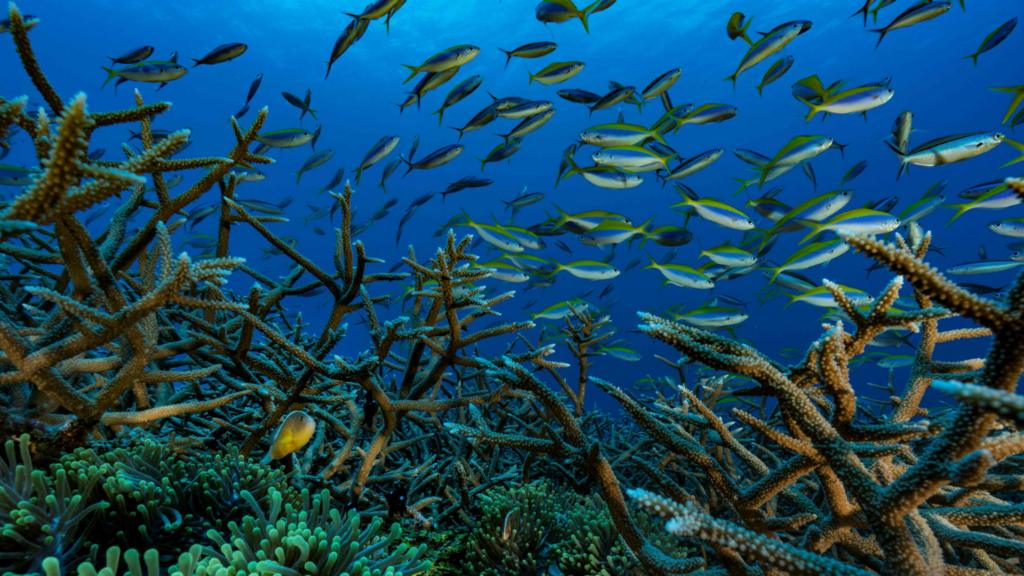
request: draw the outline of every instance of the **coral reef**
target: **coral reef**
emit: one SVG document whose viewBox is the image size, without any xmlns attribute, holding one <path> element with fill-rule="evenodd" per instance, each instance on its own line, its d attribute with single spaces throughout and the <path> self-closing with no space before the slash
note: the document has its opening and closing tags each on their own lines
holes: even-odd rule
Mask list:
<svg viewBox="0 0 1024 576">
<path fill-rule="evenodd" d="M 998 574 L 1024 571 L 1022 398 L 1015 392 L 1024 364 L 1024 281 L 1018 279 L 1004 302 L 983 298 L 952 283 L 924 261 L 932 237 L 914 226 L 892 243 L 846 235 L 845 242 L 897 274 L 868 309 L 858 308 L 836 285 L 826 284 L 846 318 L 830 321 L 799 363 L 787 367 L 721 334 L 641 313 L 640 331 L 681 355 L 666 362 L 681 375 L 687 362 L 713 370 L 693 388 L 682 377 L 641 398 L 591 374 L 591 350 L 614 333 L 606 318 L 572 309 L 559 340 L 576 361 L 574 377 L 553 357 L 558 347 L 529 341 L 530 322 L 500 322 L 498 309 L 513 293 L 489 293 L 467 237 L 449 236 L 428 261 L 404 257 L 405 272 L 384 272 L 353 236 L 351 188 L 333 195 L 341 215 L 332 262 L 316 263 L 273 232 L 274 218 L 251 213 L 240 200 L 238 169 L 272 161 L 250 149 L 268 114 L 264 108 L 246 129 L 232 118 L 234 145 L 221 157 L 178 158 L 190 135 L 179 130 L 155 142 L 150 123 L 171 106 L 166 101 L 113 112 L 90 112 L 84 93 L 65 100 L 52 88 L 32 50 L 21 13 L 11 4 L 9 29 L 22 65 L 49 110 L 28 111 L 26 98 L 0 101 L 0 134 L 19 128 L 31 137 L 39 162 L 33 181 L 0 214 L 0 248 L 8 273 L 0 286 L 0 430 L 9 439 L 0 458 L 0 568 L 4 573 L 89 574 L 415 574 L 435 570 L 432 559 L 464 553 L 475 574 L 535 574 L 555 567 L 564 574 Z M 849 368 L 872 340 L 890 329 L 920 334 L 909 383 L 889 404 L 874 406 L 858 395 Z M 215 253 L 202 260 L 174 251 L 174 233 L 186 223 L 178 214 L 205 195 L 216 195 L 220 206 Z M 290 273 L 276 281 L 230 253 L 233 230 L 249 227 L 295 264 Z M 285 416 L 300 409 L 318 424 L 310 444 L 270 465 L 258 462 Z M 143 147 L 118 161 L 91 160 L 86 152 L 96 129 L 138 123 Z M 320 331 L 284 313 L 287 299 L 321 291 L 329 299 Z M 934 354 L 941 343 L 982 338 L 993 341 L 987 357 L 944 361 Z M 338 356 L 350 316 L 365 319 L 373 346 L 359 354 Z M 122 195 L 106 231 L 93 236 L 80 219 L 83 210 Z M 628 419 L 611 419 L 584 409 L 589 384 L 621 403 Z M 383 321 L 377 311 L 396 281 L 411 285 L 403 315 Z M 922 407 L 922 397 L 932 387 L 956 401 L 949 410 Z M 894 303 L 904 283 L 912 287 L 917 308 L 895 310 Z M 180 172 L 194 180 L 184 192 L 172 196 L 165 179 Z M 247 294 L 228 287 L 227 276 L 252 278 Z M 939 322 L 956 316 L 978 326 L 940 330 Z M 1009 187 L 1024 197 L 1024 182 L 1010 179 Z"/>
</svg>

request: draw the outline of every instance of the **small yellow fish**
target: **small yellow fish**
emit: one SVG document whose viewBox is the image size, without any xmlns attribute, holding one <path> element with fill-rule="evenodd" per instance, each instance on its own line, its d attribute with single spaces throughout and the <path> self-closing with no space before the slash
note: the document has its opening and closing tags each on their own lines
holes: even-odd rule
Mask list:
<svg viewBox="0 0 1024 576">
<path fill-rule="evenodd" d="M 316 430 L 316 421 L 303 411 L 293 411 L 287 416 L 279 427 L 269 450 L 263 461 L 265 463 L 285 457 L 303 448 L 312 438 Z"/>
</svg>

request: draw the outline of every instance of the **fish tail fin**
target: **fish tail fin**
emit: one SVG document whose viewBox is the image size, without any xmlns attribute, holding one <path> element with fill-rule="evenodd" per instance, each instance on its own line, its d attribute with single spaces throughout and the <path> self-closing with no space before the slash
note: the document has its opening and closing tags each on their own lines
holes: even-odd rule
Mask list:
<svg viewBox="0 0 1024 576">
<path fill-rule="evenodd" d="M 400 160 L 406 164 L 407 168 L 406 172 L 403 174 L 403 178 L 407 176 L 413 169 L 414 168 L 411 162 L 403 157 L 400 157 Z"/>
<path fill-rule="evenodd" d="M 1015 140 L 1008 138 L 1004 138 L 1004 141 L 1012 147 L 1021 152 L 1024 152 L 1024 143 L 1019 142 Z M 1001 166 L 1003 168 L 1008 167 L 1017 163 L 1024 162 L 1024 154 L 1014 159 L 1009 161 Z"/>
<path fill-rule="evenodd" d="M 734 178 L 734 181 L 740 184 L 740 187 L 734 192 L 734 196 L 739 194 L 743 192 L 753 184 L 757 180 L 753 179 L 745 179 L 736 177 L 738 178 Z"/>
<path fill-rule="evenodd" d="M 970 59 L 972 62 L 973 66 L 977 67 L 977 62 L 980 55 L 979 53 L 974 53 L 961 58 L 964 59 Z"/>
<path fill-rule="evenodd" d="M 724 80 L 729 81 L 731 81 L 734 92 L 735 92 L 736 88 L 737 78 L 737 73 L 734 73 L 729 76 L 725 77 Z"/>
<path fill-rule="evenodd" d="M 507 68 L 510 63 L 512 56 L 512 52 L 511 50 L 499 49 L 501 48 L 498 49 L 504 53 L 506 57 L 505 64 L 505 68 Z"/>
<path fill-rule="evenodd" d="M 106 78 L 101 86 L 101 88 L 105 87 L 111 80 L 118 76 L 118 70 L 108 67 L 101 67 L 107 74 Z"/>
<path fill-rule="evenodd" d="M 905 171 L 907 166 L 906 154 L 890 141 L 887 140 L 883 142 L 899 157 L 900 164 L 897 176 L 897 181 Z"/>
<path fill-rule="evenodd" d="M 303 173 L 300 169 L 296 174 L 296 184 L 299 185 L 302 177 Z"/>
<path fill-rule="evenodd" d="M 442 105 L 442 107 L 432 113 L 432 114 L 437 115 L 438 115 L 438 125 L 440 126 L 442 125 L 445 109 Z"/>
<path fill-rule="evenodd" d="M 656 141 L 662 144 L 667 145 L 667 143 L 662 133 L 652 128 L 650 136 Z"/>
<path fill-rule="evenodd" d="M 193 68 L 197 66 L 201 63 L 201 60 L 199 59 L 192 58 L 193 64 Z"/>
<path fill-rule="evenodd" d="M 589 34 L 590 33 L 589 28 L 588 16 L 590 11 L 599 4 L 600 0 L 595 0 L 594 2 L 587 6 L 577 12 L 577 16 L 580 20 L 583 27 L 586 33 Z"/>
<path fill-rule="evenodd" d="M 420 71 L 417 66 L 409 65 L 404 65 L 403 63 L 403 67 L 404 67 L 410 70 L 410 74 L 403 82 L 404 85 L 406 83 L 415 77 Z"/>
<path fill-rule="evenodd" d="M 459 143 L 464 134 L 464 128 L 460 128 L 452 126 L 450 128 L 458 132 L 459 136 L 458 139 Z"/>
<path fill-rule="evenodd" d="M 877 51 L 877 49 L 880 45 L 886 36 L 889 30 L 888 28 L 884 28 L 880 29 L 875 29 L 871 31 L 879 34 L 879 36 L 875 47 Z M 865 18 L 866 20 L 866 13 Z"/>
<path fill-rule="evenodd" d="M 947 223 L 947 226 L 956 220 L 972 208 L 973 203 L 962 203 L 960 204 L 950 204 L 949 207 L 957 210 Z"/>
<path fill-rule="evenodd" d="M 316 110 L 311 108 L 306 108 L 309 113 L 313 118 L 315 121 L 319 122 L 318 118 L 316 114 Z"/>
<path fill-rule="evenodd" d="M 536 75 L 532 73 L 528 73 L 528 84 L 532 84 L 534 82 Z M 492 93 L 492 98 L 494 98 L 493 94 Z"/>
<path fill-rule="evenodd" d="M 770 268 L 768 269 L 773 271 L 772 275 L 771 275 L 769 280 L 769 284 L 773 284 L 777 278 L 785 269 L 781 266 L 780 267 Z"/>
<path fill-rule="evenodd" d="M 816 237 L 826 229 L 827 224 L 804 219 L 797 219 L 797 222 L 811 229 L 811 231 L 797 244 L 801 245 L 805 244 Z"/>
<path fill-rule="evenodd" d="M 867 24 L 868 12 L 871 2 L 870 0 L 864 5 L 864 6 L 852 14 L 851 17 L 855 17 L 859 15 L 863 15 L 863 25 L 866 26 Z"/>
<path fill-rule="evenodd" d="M 360 182 L 363 169 L 361 165 L 356 171 L 355 182 L 356 185 L 358 186 Z"/>
</svg>

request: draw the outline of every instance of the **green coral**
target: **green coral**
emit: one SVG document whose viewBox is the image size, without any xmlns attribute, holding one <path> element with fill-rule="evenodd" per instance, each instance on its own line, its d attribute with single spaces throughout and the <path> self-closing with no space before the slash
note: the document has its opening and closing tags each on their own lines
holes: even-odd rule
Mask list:
<svg viewBox="0 0 1024 576">
<path fill-rule="evenodd" d="M 467 561 L 471 573 L 483 576 L 516 575 L 531 576 L 544 572 L 550 561 L 550 544 L 559 538 L 562 530 L 558 500 L 559 492 L 545 480 L 509 487 L 503 486 L 490 489 L 479 496 L 480 515 L 468 544 Z"/>
<path fill-rule="evenodd" d="M 51 477 L 45 470 L 34 468 L 28 434 L 21 436 L 18 441 L 8 440 L 0 457 L 0 569 L 5 573 L 33 573 L 38 571 L 40 559 L 50 556 L 61 559 L 75 556 L 84 543 L 86 531 L 95 514 L 107 504 L 91 499 L 98 476 L 86 474 L 71 481 L 67 472 L 59 468 Z"/>
<path fill-rule="evenodd" d="M 101 496 L 111 504 L 102 515 L 94 539 L 100 542 L 117 544 L 125 548 L 158 548 L 163 554 L 172 554 L 203 538 L 209 529 L 223 529 L 230 520 L 241 519 L 245 504 L 241 499 L 242 492 L 247 491 L 258 501 L 263 502 L 271 487 L 281 492 L 292 502 L 298 493 L 288 487 L 286 474 L 239 454 L 237 448 L 214 453 L 175 449 L 153 439 L 145 439 L 135 445 L 107 450 L 81 448 L 62 458 L 59 465 L 77 477 L 102 476 Z"/>
<path fill-rule="evenodd" d="M 291 576 L 314 574 L 321 576 L 409 576 L 426 572 L 432 566 L 429 561 L 421 559 L 424 549 L 401 542 L 402 530 L 396 522 L 387 533 L 382 531 L 383 519 L 375 516 L 365 527 L 356 509 L 343 514 L 332 506 L 329 492 L 325 490 L 313 495 L 303 490 L 300 504 L 285 503 L 281 492 L 271 487 L 266 511 L 247 490 L 241 493 L 253 512 L 238 522 L 229 522 L 227 535 L 211 530 L 207 536 L 216 544 L 199 564 L 198 573 L 222 576 L 276 574 Z"/>
<path fill-rule="evenodd" d="M 640 574 L 639 563 L 622 541 L 613 523 L 605 505 L 600 499 L 592 497 L 579 497 L 566 514 L 565 529 L 565 537 L 553 546 L 559 570 L 566 576 L 614 576 Z"/>
<path fill-rule="evenodd" d="M 202 556 L 203 551 L 201 546 L 197 544 L 180 555 L 179 559 L 168 568 L 162 565 L 159 553 L 154 549 L 146 550 L 141 556 L 136 549 L 129 549 L 123 552 L 118 546 L 109 547 L 104 554 L 102 562 L 95 558 L 78 564 L 73 572 L 79 576 L 160 576 L 164 574 L 168 576 L 209 576 L 198 571 L 198 561 Z M 63 576 L 70 573 L 57 558 L 49 557 L 42 561 L 42 569 L 45 576 Z"/>
</svg>

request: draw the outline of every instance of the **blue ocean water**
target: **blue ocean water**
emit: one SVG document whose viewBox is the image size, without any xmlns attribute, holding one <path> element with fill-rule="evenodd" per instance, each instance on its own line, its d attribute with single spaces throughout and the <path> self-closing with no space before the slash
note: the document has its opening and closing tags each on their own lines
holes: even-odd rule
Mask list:
<svg viewBox="0 0 1024 576">
<path fill-rule="evenodd" d="M 858 160 L 868 161 L 867 171 L 853 182 L 854 206 L 897 194 L 897 214 L 938 181 L 947 180 L 947 204 L 966 186 L 1019 174 L 1000 166 L 1018 155 L 1007 145 L 964 163 L 934 168 L 914 168 L 897 181 L 897 160 L 884 142 L 899 111 L 914 111 L 913 144 L 949 134 L 998 130 L 1011 96 L 989 88 L 1019 84 L 1024 36 L 1019 30 L 973 65 L 962 57 L 974 51 L 986 34 L 1022 11 L 1020 1 L 973 0 L 928 23 L 892 32 L 878 48 L 859 17 L 849 16 L 862 2 L 715 2 L 622 0 L 591 18 L 589 35 L 576 20 L 547 26 L 534 18 L 535 2 L 523 0 L 412 0 L 392 19 L 389 33 L 379 21 L 336 64 L 325 80 L 325 61 L 337 36 L 366 1 L 161 2 L 96 0 L 23 2 L 21 9 L 47 22 L 31 32 L 36 52 L 60 94 L 86 91 L 93 111 L 129 107 L 136 86 L 147 101 L 169 100 L 175 105 L 154 127 L 193 130 L 189 155 L 223 155 L 233 142 L 228 118 L 242 106 L 250 81 L 261 72 L 265 79 L 243 124 L 264 104 L 271 109 L 266 129 L 318 126 L 281 98 L 282 90 L 301 95 L 308 87 L 323 130 L 317 149 L 335 149 L 334 160 L 296 180 L 295 172 L 310 153 L 309 146 L 270 152 L 277 162 L 265 168 L 266 181 L 241 186 L 241 197 L 277 202 L 290 198 L 289 223 L 271 225 L 281 237 L 295 237 L 299 251 L 327 265 L 334 247 L 330 221 L 305 221 L 309 213 L 332 202 L 320 189 L 340 166 L 350 178 L 367 149 L 384 134 L 400 135 L 398 152 L 407 153 L 414 138 L 420 137 L 419 155 L 457 140 L 454 130 L 491 101 L 489 94 L 553 101 L 557 112 L 551 122 L 526 138 L 519 154 L 481 170 L 479 162 L 516 120 L 500 120 L 461 139 L 466 152 L 442 168 L 391 177 L 386 194 L 377 185 L 383 163 L 369 170 L 354 195 L 359 223 L 391 198 L 399 200 L 392 212 L 360 235 L 370 255 L 395 263 L 412 245 L 421 259 L 430 257 L 442 239 L 434 233 L 462 210 L 480 222 L 511 223 L 503 203 L 525 190 L 546 193 L 546 200 L 520 211 L 514 223 L 524 227 L 541 222 L 558 207 L 568 212 L 602 209 L 625 214 L 636 224 L 653 218 L 655 225 L 683 225 L 684 215 L 670 208 L 680 197 L 652 177 L 632 190 L 601 190 L 574 176 L 553 187 L 562 151 L 588 126 L 614 121 L 620 111 L 629 122 L 651 126 L 664 112 L 655 100 L 639 111 L 629 103 L 593 113 L 555 96 L 556 89 L 571 87 L 605 93 L 610 80 L 640 88 L 669 68 L 682 67 L 682 78 L 670 91 L 674 103 L 726 103 L 738 107 L 738 116 L 724 123 L 684 127 L 667 141 L 685 157 L 719 146 L 727 151 L 716 164 L 684 181 L 701 196 L 716 198 L 754 214 L 744 203 L 758 194 L 756 187 L 735 196 L 737 177 L 751 177 L 748 167 L 730 153 L 740 147 L 771 155 L 797 134 L 823 134 L 849 146 L 843 156 L 832 150 L 812 161 L 820 192 L 835 188 L 842 174 Z M 490 280 L 493 291 L 516 289 L 519 296 L 499 308 L 504 320 L 523 318 L 549 305 L 593 291 L 587 299 L 610 314 L 624 342 L 643 357 L 637 364 L 610 357 L 596 357 L 593 373 L 623 386 L 645 375 L 667 373 L 652 355 L 670 353 L 664 346 L 632 332 L 638 310 L 660 313 L 673 306 L 697 307 L 722 294 L 748 302 L 748 320 L 735 328 L 735 335 L 777 358 L 783 348 L 803 348 L 819 335 L 822 309 L 781 299 L 758 300 L 767 280 L 761 272 L 719 283 L 713 292 L 666 286 L 656 271 L 637 268 L 620 275 L 606 299 L 596 298 L 606 284 L 560 273 L 551 287 L 536 288 Z M 249 51 L 235 61 L 196 68 L 158 92 L 149 83 L 100 88 L 108 58 L 149 43 L 160 58 L 178 50 L 184 63 L 225 42 L 246 42 Z M 734 71 L 748 46 L 726 37 L 725 22 L 738 9 L 754 19 L 751 30 L 767 30 L 787 20 L 810 20 L 814 26 L 781 52 L 796 57 L 792 70 L 758 96 L 755 87 L 773 58 L 740 76 L 736 88 L 723 78 Z M 988 222 L 1020 213 L 974 210 L 947 227 L 952 210 L 944 207 L 921 221 L 944 252 L 930 257 L 939 269 L 978 259 L 981 246 L 993 260 L 1009 256 L 1008 240 L 987 230 Z M 791 96 L 790 84 L 810 74 L 855 85 L 891 77 L 895 98 L 867 115 L 834 116 L 805 123 L 806 107 Z M 420 109 L 397 110 L 412 82 L 402 85 L 410 65 L 456 43 L 480 46 L 480 55 L 463 67 L 453 81 L 426 96 Z M 882 270 L 867 275 L 868 259 L 850 252 L 830 264 L 803 272 L 814 280 L 826 278 L 876 294 L 892 275 Z M 677 251 L 674 262 L 697 266 L 701 249 L 740 239 L 742 234 L 693 217 L 688 224 L 695 239 Z M 493 186 L 433 199 L 414 215 L 396 244 L 395 230 L 409 201 L 470 174 L 494 179 Z M 292 265 L 286 258 L 264 255 L 265 241 L 241 226 L 231 251 L 270 276 L 284 275 Z M 556 60 L 584 60 L 585 71 L 563 85 L 528 83 L 528 74 Z M 447 112 L 442 127 L 433 114 L 450 86 L 473 73 L 484 76 L 483 87 Z M 4 97 L 34 93 L 11 49 L 0 50 Z M 784 185 L 780 200 L 795 206 L 815 192 L 801 170 L 794 170 L 764 188 Z M 500 49 L 543 40 L 558 42 L 558 50 L 540 60 L 513 59 L 506 69 Z M 550 245 L 534 253 L 558 261 L 603 258 L 609 250 L 585 246 L 570 235 L 561 237 L 574 251 L 570 255 Z M 636 258 L 664 258 L 671 249 L 637 242 L 617 247 L 613 263 L 621 269 Z M 326 305 L 313 298 L 288 301 L 316 329 Z M 365 331 L 355 325 L 337 352 L 351 355 L 367 346 Z M 800 235 L 788 235 L 766 257 L 778 263 L 794 252 Z M 112 157 L 129 135 L 107 130 L 96 136 Z M 215 229 L 213 218 L 175 235 L 179 244 Z M 5 163 L 28 162 L 32 155 L 22 134 Z M 996 287 L 1009 283 L 1014 271 L 968 278 Z M 979 356 L 984 350 L 965 343 L 943 351 L 957 358 Z M 888 371 L 863 364 L 861 382 L 884 382 Z M 899 1 L 879 15 L 879 27 L 911 4 Z M 498 257 L 496 249 L 482 243 L 476 249 L 485 261 Z M 390 314 L 399 315 L 401 286 L 395 286 Z M 238 276 L 234 289 L 246 291 L 251 280 Z M 190 174 L 178 192 L 198 177 Z M 907 346 L 889 353 L 911 354 Z"/>
</svg>

